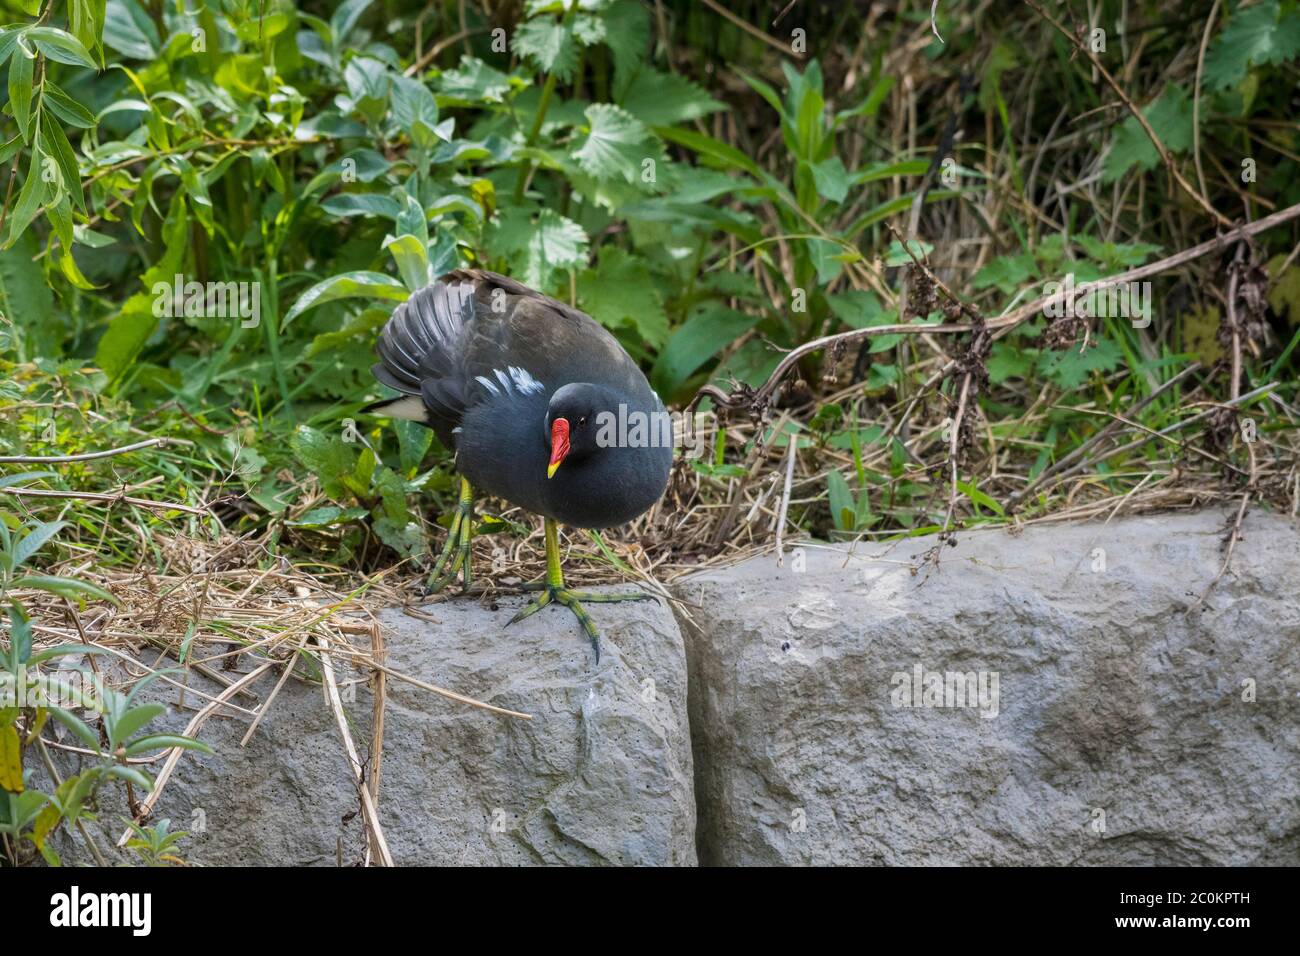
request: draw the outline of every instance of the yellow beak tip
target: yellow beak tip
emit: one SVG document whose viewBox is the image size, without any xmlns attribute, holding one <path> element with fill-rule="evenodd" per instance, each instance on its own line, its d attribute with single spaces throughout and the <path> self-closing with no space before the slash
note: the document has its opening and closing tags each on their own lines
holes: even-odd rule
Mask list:
<svg viewBox="0 0 1300 956">
<path fill-rule="evenodd" d="M 561 463 L 557 462 L 548 465 L 547 474 L 548 479 L 553 477 Z"/>
</svg>

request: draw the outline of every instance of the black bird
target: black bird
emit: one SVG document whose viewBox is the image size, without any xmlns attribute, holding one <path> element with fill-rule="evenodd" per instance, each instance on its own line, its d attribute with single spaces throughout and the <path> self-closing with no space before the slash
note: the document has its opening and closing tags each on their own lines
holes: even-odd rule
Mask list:
<svg viewBox="0 0 1300 956">
<path fill-rule="evenodd" d="M 376 343 L 380 361 L 371 369 L 378 381 L 404 394 L 369 406 L 366 411 L 420 422 L 432 428 L 454 455 L 461 478 L 460 498 L 446 542 L 428 583 L 435 592 L 463 572 L 464 586 L 469 587 L 474 487 L 543 517 L 547 560 L 545 580 L 524 586 L 540 595 L 508 623 L 513 624 L 553 602 L 568 607 L 577 617 L 600 659 L 598 632 L 581 603 L 644 599 L 646 594 L 598 594 L 568 590 L 561 569 L 556 523 L 585 528 L 604 528 L 628 522 L 648 510 L 664 493 L 672 461 L 672 428 L 663 405 L 634 361 L 611 334 L 584 313 L 497 273 L 457 269 L 417 292 L 395 310 Z"/>
</svg>

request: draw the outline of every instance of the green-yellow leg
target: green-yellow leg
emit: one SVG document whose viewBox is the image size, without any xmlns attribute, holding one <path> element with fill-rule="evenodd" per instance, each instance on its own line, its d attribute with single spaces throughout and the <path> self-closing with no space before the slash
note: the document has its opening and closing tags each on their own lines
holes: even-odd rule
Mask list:
<svg viewBox="0 0 1300 956">
<path fill-rule="evenodd" d="M 454 580 L 458 571 L 463 571 L 463 585 L 467 590 L 471 583 L 471 561 L 470 552 L 473 529 L 473 494 L 470 484 L 462 476 L 459 499 L 448 533 L 448 537 L 426 584 L 426 593 L 437 593 Z"/>
<path fill-rule="evenodd" d="M 523 585 L 525 590 L 540 592 L 537 598 L 523 608 L 508 622 L 508 626 L 531 616 L 553 602 L 566 607 L 574 614 L 591 642 L 597 665 L 600 659 L 599 635 L 590 617 L 581 602 L 610 603 L 619 601 L 652 599 L 653 595 L 641 592 L 610 594 L 568 590 L 565 586 L 558 543 L 558 526 L 551 518 L 544 518 L 544 529 L 547 563 L 546 580 Z"/>
</svg>

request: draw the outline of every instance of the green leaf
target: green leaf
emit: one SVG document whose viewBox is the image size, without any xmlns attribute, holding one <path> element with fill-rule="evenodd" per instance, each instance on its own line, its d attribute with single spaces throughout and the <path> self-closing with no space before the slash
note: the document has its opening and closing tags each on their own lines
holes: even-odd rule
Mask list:
<svg viewBox="0 0 1300 956">
<path fill-rule="evenodd" d="M 55 115 L 66 123 L 77 128 L 88 129 L 95 128 L 97 124 L 94 116 L 84 107 L 72 99 L 60 88 L 46 79 L 43 89 L 45 103 Z"/>
<path fill-rule="evenodd" d="M 404 283 L 411 292 L 417 291 L 432 281 L 426 248 L 416 236 L 407 234 L 396 237 L 388 237 L 382 245 L 392 256 Z"/>
<path fill-rule="evenodd" d="M 14 117 L 24 141 L 28 142 L 31 136 L 30 125 L 31 116 L 30 107 L 33 91 L 34 56 L 28 56 L 25 51 L 25 44 L 19 39 L 16 52 L 11 61 L 8 76 L 8 88 L 10 103 Z"/>
<path fill-rule="evenodd" d="M 1026 254 L 1002 256 L 991 261 L 977 272 L 972 279 L 972 286 L 977 289 L 995 287 L 1004 294 L 1011 295 L 1020 290 L 1030 279 L 1038 276 L 1037 263 L 1033 256 Z"/>
<path fill-rule="evenodd" d="M 868 95 L 856 106 L 836 114 L 833 125 L 836 129 L 849 120 L 859 117 L 869 117 L 874 116 L 895 84 L 896 78 L 889 75 L 882 75 L 876 81 Z"/>
<path fill-rule="evenodd" d="M 1025 378 L 1034 366 L 1037 353 L 1031 349 L 1027 350 L 1017 342 L 994 342 L 987 366 L 990 382 L 996 385 L 1013 378 Z"/>
<path fill-rule="evenodd" d="M 15 588 L 31 588 L 45 591 L 70 599 L 86 596 L 111 602 L 117 604 L 117 600 L 111 593 L 92 583 L 68 577 L 40 575 L 28 575 L 12 580 L 10 587 Z"/>
<path fill-rule="evenodd" d="M 298 461 L 319 479 L 326 494 L 335 498 L 342 497 L 345 493 L 343 478 L 353 472 L 355 465 L 355 454 L 340 438 L 329 435 L 305 425 L 299 425 L 290 440 L 291 449 Z"/>
<path fill-rule="evenodd" d="M 406 474 L 415 474 L 432 444 L 434 434 L 432 430 L 417 423 L 403 419 L 393 419 L 393 428 L 397 435 L 399 443 L 399 458 L 401 467 Z"/>
<path fill-rule="evenodd" d="M 579 225 L 548 208 L 540 211 L 535 220 L 525 207 L 513 207 L 501 213 L 489 236 L 489 247 L 494 255 L 502 256 L 510 262 L 512 274 L 526 284 L 539 289 L 549 288 L 556 271 L 585 265 L 587 256 L 587 235 Z"/>
<path fill-rule="evenodd" d="M 1082 246 L 1089 257 L 1106 270 L 1120 270 L 1143 264 L 1153 255 L 1162 251 L 1159 245 L 1147 243 L 1138 243 L 1120 244 L 1102 241 L 1082 233 L 1072 238 Z"/>
<path fill-rule="evenodd" d="M 78 717 L 70 712 L 58 707 L 50 707 L 49 710 L 51 714 L 75 734 L 89 748 L 98 755 L 100 751 L 100 744 L 99 735 Z"/>
<path fill-rule="evenodd" d="M 620 177 L 627 182 L 632 183 L 639 180 L 643 161 L 647 158 L 653 158 L 654 153 L 643 146 L 648 137 L 648 131 L 642 123 L 622 108 L 609 104 L 594 104 L 585 111 L 589 126 L 588 136 L 572 154 L 583 170 L 600 181 Z"/>
<path fill-rule="evenodd" d="M 158 325 L 160 317 L 154 311 L 155 297 L 148 293 L 138 293 L 128 298 L 101 338 L 96 348 L 95 363 L 108 374 L 110 380 L 117 380 L 131 367 Z"/>
<path fill-rule="evenodd" d="M 22 565 L 63 528 L 67 526 L 67 521 L 55 521 L 38 524 L 26 535 L 16 543 L 14 549 L 12 570 L 15 570 Z"/>
<path fill-rule="evenodd" d="M 167 710 L 166 705 L 159 703 L 149 703 L 134 707 L 117 717 L 107 714 L 106 721 L 110 745 L 114 750 L 119 745 L 130 739 L 134 734 Z"/>
<path fill-rule="evenodd" d="M 348 94 L 347 101 L 339 105 L 359 112 L 366 121 L 374 123 L 381 119 L 387 110 L 391 79 L 387 65 L 371 56 L 356 56 L 349 60 L 344 71 L 344 79 Z"/>
<path fill-rule="evenodd" d="M 842 474 L 836 470 L 830 470 L 827 475 L 830 509 L 833 522 L 837 529 L 843 531 L 855 531 L 856 505 L 853 494 Z"/>
<path fill-rule="evenodd" d="M 156 734 L 137 739 L 124 749 L 124 756 L 133 757 L 146 752 L 157 750 L 176 748 L 210 754 L 214 752 L 210 746 L 198 740 L 181 735 L 169 734 Z"/>
<path fill-rule="evenodd" d="M 79 209 L 85 212 L 85 207 L 81 182 L 76 156 L 61 126 L 46 113 L 43 117 L 41 125 L 43 138 L 55 160 L 62 180 L 62 185 Z M 70 238 L 65 244 L 65 248 L 71 246 Z"/>
<path fill-rule="evenodd" d="M 305 513 L 295 520 L 286 521 L 287 526 L 311 529 L 325 528 L 352 522 L 364 517 L 369 514 L 369 510 L 361 507 L 346 508 L 338 506 L 326 506 L 315 508 Z M 432 437 L 432 432 L 425 427 L 420 429 Z"/>
<path fill-rule="evenodd" d="M 1252 6 L 1240 6 L 1232 12 L 1225 27 L 1206 57 L 1203 78 L 1206 87 L 1213 90 L 1224 90 L 1235 86 L 1245 79 L 1249 67 L 1270 64 L 1277 65 L 1300 55 L 1300 12 L 1290 3 L 1284 14 L 1278 0 L 1266 0 Z"/>
<path fill-rule="evenodd" d="M 332 215 L 345 218 L 358 215 L 379 216 L 395 220 L 401 211 L 401 205 L 392 197 L 386 194 L 377 192 L 346 192 L 330 196 L 321 203 L 321 208 Z"/>
<path fill-rule="evenodd" d="M 22 337 L 28 357 L 58 355 L 58 347 L 62 336 L 53 318 L 54 310 L 53 295 L 40 266 L 34 259 L 38 249 L 35 237 L 31 232 L 25 232 L 12 248 L 0 250 L 0 312 L 15 324 Z"/>
<path fill-rule="evenodd" d="M 609 246 L 602 249 L 597 268 L 585 270 L 578 278 L 578 298 L 583 309 L 607 328 L 632 326 L 645 342 L 655 349 L 662 347 L 669 335 L 669 321 L 659 294 L 655 287 L 648 267 L 617 246 Z"/>
<path fill-rule="evenodd" d="M 658 126 L 653 130 L 663 138 L 692 150 L 709 160 L 716 166 L 725 170 L 739 168 L 760 179 L 764 178 L 762 170 L 749 156 L 737 149 L 712 137 L 690 130 L 664 126 Z"/>
<path fill-rule="evenodd" d="M 643 61 L 650 38 L 650 17 L 645 5 L 637 0 L 617 0 L 604 10 L 602 17 L 605 27 L 605 43 L 609 48 L 614 63 L 616 85 L 622 87 L 621 79 Z"/>
<path fill-rule="evenodd" d="M 398 76 L 392 82 L 391 108 L 393 117 L 401 128 L 409 133 L 416 144 L 428 148 L 436 142 L 434 131 L 438 124 L 439 111 L 433 93 L 422 83 L 414 79 Z"/>
<path fill-rule="evenodd" d="M 741 312 L 711 303 L 697 311 L 673 332 L 656 360 L 651 377 L 656 388 L 664 397 L 671 397 L 694 372 L 759 322 L 760 315 Z"/>
<path fill-rule="evenodd" d="M 438 84 L 439 95 L 444 101 L 471 103 L 500 103 L 511 88 L 512 82 L 510 77 L 472 56 L 466 56 L 460 62 L 457 69 L 445 72 L 439 77 Z"/>
<path fill-rule="evenodd" d="M 43 477 L 51 477 L 55 475 L 55 472 L 45 471 L 32 471 L 0 476 L 0 489 L 17 485 L 23 485 L 28 481 Z"/>
<path fill-rule="evenodd" d="M 25 788 L 22 760 L 22 748 L 18 733 L 12 719 L 0 725 L 0 789 L 12 793 L 21 793 Z M 0 799 L 9 799 L 0 793 Z"/>
<path fill-rule="evenodd" d="M 682 75 L 674 73 L 663 73 L 648 67 L 642 67 L 635 74 L 620 99 L 620 106 L 647 126 L 668 126 L 692 120 L 725 108 L 724 104 L 714 99 L 703 89 Z"/>
<path fill-rule="evenodd" d="M 832 156 L 831 158 L 811 166 L 813 178 L 819 194 L 824 198 L 834 202 L 842 202 L 848 194 L 850 183 L 848 174 L 839 156 Z"/>
<path fill-rule="evenodd" d="M 398 302 L 405 301 L 410 292 L 401 281 L 385 274 L 366 271 L 355 271 L 331 277 L 318 283 L 302 293 L 286 315 L 282 323 L 282 327 L 309 309 L 326 302 L 353 297 L 375 298 Z"/>
<path fill-rule="evenodd" d="M 148 62 L 154 60 L 160 52 L 161 44 L 155 23 L 137 0 L 107 0 L 103 31 L 103 44 L 128 58 Z"/>
<path fill-rule="evenodd" d="M 97 71 L 98 66 L 86 49 L 78 39 L 66 31 L 55 27 L 41 26 L 28 29 L 24 37 L 34 43 L 38 50 L 51 60 L 70 65 L 85 66 Z"/>
<path fill-rule="evenodd" d="M 18 39 L 25 30 L 23 26 L 13 26 L 0 29 L 0 64 L 6 62 L 16 49 Z"/>
<path fill-rule="evenodd" d="M 1141 111 L 1164 147 L 1174 154 L 1186 151 L 1192 143 L 1192 106 L 1184 90 L 1176 84 L 1168 84 L 1157 99 Z M 1152 169 L 1159 161 L 1159 155 L 1151 141 L 1134 117 L 1129 116 L 1116 132 L 1112 145 L 1103 162 L 1103 182 L 1114 182 L 1135 166 L 1144 170 Z"/>
<path fill-rule="evenodd" d="M 554 17 L 544 15 L 527 21 L 517 28 L 511 44 L 513 52 L 530 60 L 540 72 L 554 74 L 560 82 L 571 82 L 577 62 L 577 47 L 571 26 Z"/>
<path fill-rule="evenodd" d="M 1109 372 L 1117 368 L 1123 358 L 1123 353 L 1117 344 L 1106 338 L 1094 337 L 1091 341 L 1096 344 L 1080 352 L 1077 345 L 1058 351 L 1045 351 L 1039 354 L 1037 370 L 1065 390 L 1078 388 L 1087 380 L 1092 372 Z"/>
<path fill-rule="evenodd" d="M 859 185 L 896 176 L 921 176 L 927 171 L 929 164 L 926 160 L 908 160 L 889 163 L 882 162 L 871 164 L 858 170 L 852 174 L 852 184 Z"/>
<path fill-rule="evenodd" d="M 147 774 L 135 768 L 122 765 L 114 765 L 105 772 L 105 776 L 126 780 L 148 793 L 153 787 L 153 782 Z"/>
<path fill-rule="evenodd" d="M 334 10 L 330 20 L 330 28 L 334 45 L 340 45 L 370 5 L 373 0 L 346 0 Z"/>
<path fill-rule="evenodd" d="M 986 493 L 978 490 L 974 481 L 968 482 L 958 480 L 955 485 L 962 493 L 978 507 L 985 508 L 1000 516 L 1004 515 L 1004 510 L 998 502 Z"/>
</svg>

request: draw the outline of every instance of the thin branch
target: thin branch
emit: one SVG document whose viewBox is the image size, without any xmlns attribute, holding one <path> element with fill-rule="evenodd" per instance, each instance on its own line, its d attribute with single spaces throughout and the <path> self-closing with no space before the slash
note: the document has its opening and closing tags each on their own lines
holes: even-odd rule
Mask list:
<svg viewBox="0 0 1300 956">
<path fill-rule="evenodd" d="M 833 348 L 875 336 L 901 334 L 960 334 L 974 331 L 974 323 L 950 323 L 934 325 L 919 323 L 898 323 L 848 331 L 815 339 L 788 351 L 766 381 L 756 390 L 743 389 L 730 395 L 713 385 L 703 386 L 686 408 L 691 411 L 704 397 L 712 398 L 721 408 L 749 407 L 757 411 L 765 406 L 784 378 L 800 359 L 811 353 Z M 1075 300 L 1097 292 L 1169 271 L 1213 252 L 1221 251 L 1242 238 L 1251 237 L 1300 218 L 1300 204 L 1296 204 L 1162 259 L 1107 278 L 1076 285 L 1073 292 Z M 1000 335 L 1036 316 L 1049 307 L 1064 303 L 1068 293 L 1063 290 L 987 320 L 987 327 Z"/>
<path fill-rule="evenodd" d="M 69 455 L 47 456 L 0 456 L 0 463 L 44 464 L 67 463 L 101 459 L 153 446 L 163 447 L 172 442 L 180 441 L 163 437 L 156 437 L 125 446 L 101 451 Z M 186 444 L 191 442 L 180 442 Z"/>
<path fill-rule="evenodd" d="M 1158 137 L 1146 118 L 1127 95 L 1096 55 L 1075 35 L 1032 0 L 1023 0 L 1026 4 L 1064 36 L 1080 52 L 1086 57 L 1128 109 L 1141 127 L 1156 149 L 1162 162 L 1174 180 L 1199 206 L 1213 217 L 1220 226 L 1231 227 L 1234 223 L 1215 209 L 1204 196 L 1191 185 L 1177 169 L 1172 156 Z"/>
<path fill-rule="evenodd" d="M 0 494 L 10 494 L 22 497 L 89 500 L 110 503 L 120 502 L 159 511 L 173 510 L 204 517 L 215 517 L 208 508 L 199 508 L 172 502 L 156 501 L 132 497 L 120 494 L 50 490 L 19 487 L 0 488 Z"/>
<path fill-rule="evenodd" d="M 379 818 L 376 803 L 365 780 L 365 773 L 349 729 L 335 677 L 329 642 L 324 636 L 318 635 L 316 639 L 324 678 L 326 699 L 335 717 L 361 801 L 363 814 L 371 840 L 372 847 L 377 851 L 382 865 L 391 868 L 394 864 Z"/>
<path fill-rule="evenodd" d="M 747 33 L 772 47 L 787 56 L 798 58 L 802 55 L 797 53 L 788 45 L 781 42 L 720 5 L 714 0 L 703 0 L 704 4 L 716 13 L 723 17 Z"/>
</svg>

